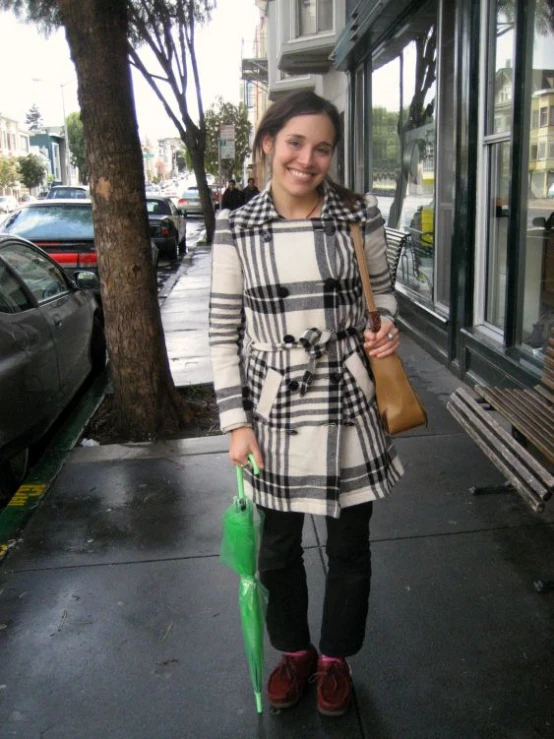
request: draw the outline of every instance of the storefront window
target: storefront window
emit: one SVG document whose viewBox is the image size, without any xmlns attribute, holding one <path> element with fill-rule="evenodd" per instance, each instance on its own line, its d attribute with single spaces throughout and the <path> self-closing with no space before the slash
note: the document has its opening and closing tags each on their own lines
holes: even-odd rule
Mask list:
<svg viewBox="0 0 554 739">
<path fill-rule="evenodd" d="M 544 0 L 534 0 L 534 31 L 532 56 L 529 60 L 532 84 L 528 94 L 527 106 L 530 112 L 528 136 L 529 146 L 528 174 L 525 174 L 527 198 L 522 207 L 526 209 L 523 220 L 526 224 L 525 245 L 525 273 L 522 306 L 521 337 L 522 349 L 540 356 L 544 350 L 551 326 L 554 322 L 554 20 L 551 3 Z"/>
<path fill-rule="evenodd" d="M 322 32 L 331 31 L 333 26 L 333 0 L 296 0 L 298 9 L 298 37 L 314 35 Z"/>
<path fill-rule="evenodd" d="M 436 2 L 429 2 L 418 16 L 418 29 L 408 29 L 398 54 L 381 66 L 376 59 L 372 80 L 372 92 L 373 190 L 377 197 L 388 226 L 405 231 L 411 235 L 409 247 L 402 255 L 397 274 L 398 282 L 431 303 L 434 294 L 435 254 L 435 194 L 436 46 Z"/>
<path fill-rule="evenodd" d="M 484 225 L 481 272 L 484 279 L 477 283 L 477 295 L 483 307 L 477 314 L 477 323 L 483 323 L 502 336 L 505 328 L 508 240 L 509 230 L 512 143 L 511 138 L 513 106 L 513 84 L 515 27 L 514 18 L 515 8 L 513 4 L 507 5 L 505 0 L 498 0 L 490 9 L 487 75 L 489 82 L 484 136 L 485 196 L 483 200 Z"/>
</svg>

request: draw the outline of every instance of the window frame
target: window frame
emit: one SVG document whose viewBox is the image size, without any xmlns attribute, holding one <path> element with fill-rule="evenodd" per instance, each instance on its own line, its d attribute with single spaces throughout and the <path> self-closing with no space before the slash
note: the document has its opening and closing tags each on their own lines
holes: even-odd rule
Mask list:
<svg viewBox="0 0 554 739">
<path fill-rule="evenodd" d="M 313 0 L 316 4 L 316 31 L 313 33 L 301 33 L 301 9 L 300 4 L 304 0 L 290 0 L 294 5 L 290 14 L 292 28 L 291 29 L 291 38 L 297 41 L 334 34 L 336 25 L 336 5 L 335 0 Z M 319 11 L 319 3 L 329 2 L 331 10 L 331 28 L 323 30 L 317 30 Z"/>
</svg>

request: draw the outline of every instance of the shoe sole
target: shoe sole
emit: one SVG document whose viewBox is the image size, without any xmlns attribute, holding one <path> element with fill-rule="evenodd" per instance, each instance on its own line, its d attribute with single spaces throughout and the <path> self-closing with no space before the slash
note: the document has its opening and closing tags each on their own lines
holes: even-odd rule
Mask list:
<svg viewBox="0 0 554 739">
<path fill-rule="evenodd" d="M 346 714 L 350 707 L 350 701 L 345 707 L 339 710 L 335 711 L 327 710 L 322 708 L 318 706 L 318 712 L 322 715 L 328 717 L 340 717 Z"/>
</svg>

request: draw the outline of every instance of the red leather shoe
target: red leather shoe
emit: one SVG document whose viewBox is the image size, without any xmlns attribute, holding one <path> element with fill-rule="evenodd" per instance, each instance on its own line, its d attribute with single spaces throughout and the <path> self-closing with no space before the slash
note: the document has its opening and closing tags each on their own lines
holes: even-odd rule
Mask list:
<svg viewBox="0 0 554 739">
<path fill-rule="evenodd" d="M 276 667 L 271 673 L 268 681 L 267 690 L 269 702 L 272 707 L 280 709 L 292 707 L 297 704 L 304 694 L 310 677 L 315 673 L 317 667 L 318 653 L 314 646 L 310 645 L 305 656 L 300 657 L 284 654 Z"/>
<path fill-rule="evenodd" d="M 341 716 L 346 713 L 350 705 L 352 697 L 352 687 L 351 670 L 346 660 L 338 661 L 324 661 L 320 656 L 318 663 L 316 676 L 317 684 L 317 704 L 319 713 L 326 716 Z"/>
</svg>

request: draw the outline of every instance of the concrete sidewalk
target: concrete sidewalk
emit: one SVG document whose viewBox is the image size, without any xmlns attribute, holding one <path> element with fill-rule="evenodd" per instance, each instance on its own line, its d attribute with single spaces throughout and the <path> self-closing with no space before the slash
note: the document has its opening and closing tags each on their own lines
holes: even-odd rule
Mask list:
<svg viewBox="0 0 554 739">
<path fill-rule="evenodd" d="M 407 367 L 430 412 L 430 426 L 396 439 L 407 473 L 390 498 L 376 504 L 372 525 L 373 579 L 367 642 L 352 662 L 356 700 L 351 712 L 339 720 L 317 715 L 314 687 L 297 707 L 281 714 L 270 711 L 264 699 L 264 715 L 257 716 L 240 636 L 236 576 L 219 563 L 220 518 L 235 492 L 234 472 L 227 460 L 225 437 L 76 449 L 0 569 L 0 737 L 29 739 L 249 739 L 256 737 L 340 737 L 351 739 L 528 739 L 554 735 L 553 594 L 538 595 L 532 581 L 553 574 L 554 515 L 534 516 L 515 495 L 470 497 L 470 485 L 502 482 L 502 478 L 446 411 L 446 398 L 459 382 L 446 370 L 405 337 L 402 352 Z M 206 329 L 209 250 L 199 247 L 161 308 L 171 364 L 177 384 L 206 382 L 209 375 Z M 324 521 L 307 516 L 305 527 L 306 561 L 310 586 L 312 638 L 317 645 L 325 575 Z M 268 672 L 278 655 L 268 644 L 266 651 Z"/>
</svg>

